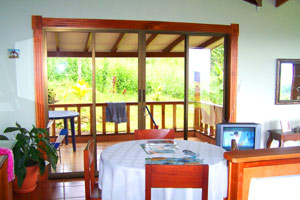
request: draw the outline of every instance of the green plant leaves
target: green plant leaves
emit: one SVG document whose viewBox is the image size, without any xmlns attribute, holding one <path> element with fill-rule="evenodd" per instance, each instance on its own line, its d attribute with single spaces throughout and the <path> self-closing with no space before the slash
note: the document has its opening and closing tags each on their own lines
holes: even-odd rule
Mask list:
<svg viewBox="0 0 300 200">
<path fill-rule="evenodd" d="M 2 135 L 0 135 L 0 140 L 9 140 L 6 136 Z"/>
<path fill-rule="evenodd" d="M 57 159 L 58 161 L 57 151 L 49 141 L 47 137 L 48 133 L 46 129 L 37 128 L 33 125 L 31 130 L 29 132 L 27 129 L 23 128 L 17 122 L 15 127 L 9 127 L 5 129 L 4 133 L 17 131 L 16 137 L 17 141 L 13 149 L 14 159 L 14 168 L 15 174 L 18 180 L 18 187 L 22 186 L 24 179 L 26 175 L 26 167 L 38 164 L 42 175 L 45 171 L 45 160 L 49 161 L 53 169 L 56 169 Z"/>
</svg>

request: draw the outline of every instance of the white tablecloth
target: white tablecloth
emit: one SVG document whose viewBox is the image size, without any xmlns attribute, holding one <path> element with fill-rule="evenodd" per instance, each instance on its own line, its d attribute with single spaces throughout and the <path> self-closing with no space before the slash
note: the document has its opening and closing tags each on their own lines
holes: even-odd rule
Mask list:
<svg viewBox="0 0 300 200">
<path fill-rule="evenodd" d="M 99 186 L 102 190 L 102 200 L 145 200 L 145 158 L 148 156 L 139 144 L 148 142 L 145 140 L 136 140 L 132 141 L 119 143 L 106 148 L 102 153 L 100 157 Z M 181 151 L 185 149 L 190 150 L 194 152 L 199 153 L 199 157 L 204 159 L 204 163 L 209 165 L 209 175 L 208 198 L 210 200 L 223 200 L 223 197 L 227 197 L 227 180 L 228 178 L 227 163 L 223 156 L 225 150 L 217 146 L 206 143 L 202 143 L 193 141 L 175 140 Z M 201 200 L 201 189 L 174 189 L 154 188 L 152 191 L 152 199 L 159 200 L 192 200 L 194 199 Z"/>
</svg>

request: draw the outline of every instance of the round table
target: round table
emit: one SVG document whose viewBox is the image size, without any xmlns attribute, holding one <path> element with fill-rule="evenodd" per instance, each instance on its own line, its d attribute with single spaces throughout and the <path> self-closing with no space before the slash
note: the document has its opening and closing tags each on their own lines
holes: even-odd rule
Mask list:
<svg viewBox="0 0 300 200">
<path fill-rule="evenodd" d="M 123 142 L 108 147 L 102 151 L 99 161 L 99 186 L 102 190 L 102 200 L 145 200 L 145 158 L 150 156 L 142 149 L 141 144 L 145 144 L 149 140 L 136 140 L 134 141 Z M 185 149 L 199 154 L 199 158 L 203 159 L 205 164 L 209 164 L 209 176 L 208 199 L 213 200 L 220 200 L 227 196 L 227 186 L 228 174 L 227 163 L 223 156 L 225 150 L 220 147 L 206 143 L 182 140 L 175 140 L 180 152 Z M 191 200 L 195 199 L 200 200 L 202 189 L 190 189 L 154 188 L 152 191 L 152 198 L 156 200 L 178 200 L 187 199 Z M 173 157 L 169 154 L 163 154 L 167 157 Z"/>
<path fill-rule="evenodd" d="M 50 120 L 54 120 L 63 119 L 64 121 L 64 129 L 68 129 L 68 126 L 67 119 L 70 119 L 71 128 L 72 138 L 73 151 L 76 151 L 75 131 L 74 118 L 78 116 L 79 116 L 79 114 L 78 112 L 70 111 L 49 111 L 49 118 Z M 68 135 L 66 135 L 65 140 L 66 145 L 68 145 Z"/>
</svg>

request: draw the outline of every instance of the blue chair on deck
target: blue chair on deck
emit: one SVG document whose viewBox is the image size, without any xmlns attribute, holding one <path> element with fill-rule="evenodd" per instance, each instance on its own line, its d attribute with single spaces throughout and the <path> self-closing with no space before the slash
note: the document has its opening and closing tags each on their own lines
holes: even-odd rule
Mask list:
<svg viewBox="0 0 300 200">
<path fill-rule="evenodd" d="M 68 134 L 68 130 L 66 129 L 62 129 L 59 134 L 57 138 L 56 137 L 56 141 L 51 144 L 55 147 L 54 148 L 59 152 L 60 163 L 61 161 L 61 155 L 60 148 L 59 148 L 66 135 Z"/>
</svg>

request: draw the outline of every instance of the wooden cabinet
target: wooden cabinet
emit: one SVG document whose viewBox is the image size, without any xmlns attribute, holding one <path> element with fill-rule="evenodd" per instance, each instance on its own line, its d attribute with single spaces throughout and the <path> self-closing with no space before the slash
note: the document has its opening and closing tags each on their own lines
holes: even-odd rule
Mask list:
<svg viewBox="0 0 300 200">
<path fill-rule="evenodd" d="M 7 155 L 4 155 L 0 156 L 0 200 L 12 200 L 12 186 L 11 182 L 8 182 L 7 171 L 8 159 Z"/>
</svg>

